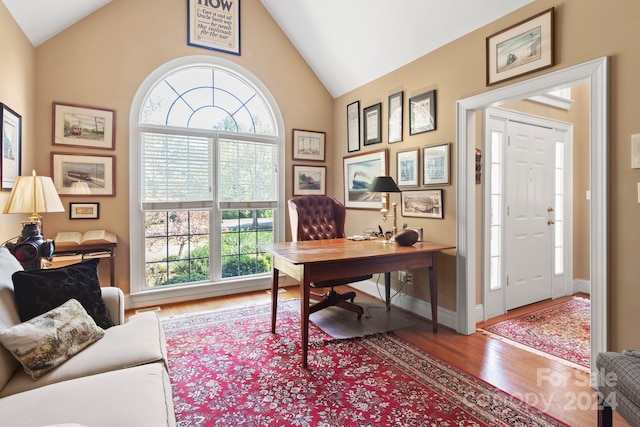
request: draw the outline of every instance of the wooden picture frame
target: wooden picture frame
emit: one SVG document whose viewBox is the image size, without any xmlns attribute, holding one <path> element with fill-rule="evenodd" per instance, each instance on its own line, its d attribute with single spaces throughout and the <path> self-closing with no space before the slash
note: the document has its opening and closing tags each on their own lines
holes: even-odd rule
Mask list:
<svg viewBox="0 0 640 427">
<path fill-rule="evenodd" d="M 363 141 L 364 146 L 380 143 L 382 142 L 381 117 L 382 112 L 381 110 L 382 104 L 378 103 L 367 107 L 363 111 L 363 118 L 364 124 L 363 128 L 364 132 L 364 143 Z"/>
<path fill-rule="evenodd" d="M 53 102 L 52 105 L 53 122 L 52 138 L 52 145 L 69 146 L 78 146 L 84 148 L 90 148 L 110 150 L 115 150 L 115 122 L 116 114 L 115 110 Z"/>
<path fill-rule="evenodd" d="M 423 185 L 436 185 L 449 184 L 450 180 L 450 146 L 449 142 L 444 144 L 433 145 L 423 147 L 423 154 L 422 159 L 423 169 L 422 173 L 423 179 Z"/>
<path fill-rule="evenodd" d="M 293 195 L 326 195 L 326 166 L 293 165 Z"/>
<path fill-rule="evenodd" d="M 311 131 L 307 130 L 293 129 L 293 135 L 292 139 L 293 143 L 293 152 L 292 156 L 293 160 L 325 161 L 325 132 Z"/>
<path fill-rule="evenodd" d="M 197 0 L 187 0 L 187 45 L 241 56 L 240 0 L 221 2 L 217 1 L 213 2 Z"/>
<path fill-rule="evenodd" d="M 343 158 L 344 202 L 346 208 L 361 209 L 371 209 L 376 210 L 381 208 L 382 199 L 380 193 L 371 193 L 367 190 L 376 176 L 386 176 L 388 170 L 387 153 L 387 149 L 381 149 L 362 154 L 350 155 Z"/>
<path fill-rule="evenodd" d="M 396 174 L 397 172 L 396 182 L 399 187 L 418 187 L 420 183 L 419 178 L 419 169 L 420 171 L 419 156 L 420 150 L 417 148 L 415 149 L 400 151 L 396 153 Z"/>
<path fill-rule="evenodd" d="M 2 160 L 0 164 L 0 170 L 1 186 L 2 190 L 10 190 L 14 187 L 17 177 L 21 175 L 22 145 L 22 117 L 13 110 L 4 104 L 0 104 L 0 147 L 2 154 Z"/>
<path fill-rule="evenodd" d="M 403 90 L 399 92 L 389 96 L 388 101 L 388 144 L 400 142 L 403 140 L 403 103 L 404 95 Z"/>
<path fill-rule="evenodd" d="M 436 89 L 414 96 L 409 99 L 409 107 L 410 135 L 413 135 L 436 130 L 436 115 L 437 111 L 436 100 Z"/>
<path fill-rule="evenodd" d="M 355 101 L 347 105 L 347 136 L 348 152 L 355 152 L 360 150 L 360 101 Z"/>
<path fill-rule="evenodd" d="M 411 217 L 444 219 L 443 204 L 443 193 L 441 189 L 436 189 L 434 190 L 423 190 L 405 191 L 401 193 L 401 212 L 403 217 Z"/>
<path fill-rule="evenodd" d="M 70 202 L 69 205 L 69 220 L 84 219 L 99 219 L 99 203 L 89 202 L 80 203 Z"/>
<path fill-rule="evenodd" d="M 51 171 L 53 181 L 57 190 L 59 195 L 76 196 L 115 196 L 115 156 L 107 155 L 74 154 L 66 153 L 59 153 L 51 152 Z"/>
<path fill-rule="evenodd" d="M 526 20 L 520 22 L 510 27 L 493 34 L 486 38 L 486 82 L 487 86 L 528 74 L 554 65 L 554 8 L 550 8 Z"/>
</svg>

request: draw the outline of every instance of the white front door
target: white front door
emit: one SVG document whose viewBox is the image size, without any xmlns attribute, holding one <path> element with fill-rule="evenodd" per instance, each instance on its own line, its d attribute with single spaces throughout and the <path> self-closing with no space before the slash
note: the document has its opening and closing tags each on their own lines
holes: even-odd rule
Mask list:
<svg viewBox="0 0 640 427">
<path fill-rule="evenodd" d="M 507 287 L 507 310 L 537 302 L 552 297 L 552 267 L 553 253 L 552 228 L 554 224 L 554 168 L 555 148 L 553 136 L 553 129 L 510 121 L 506 154 L 506 183 L 505 252 L 504 256 Z"/>
</svg>

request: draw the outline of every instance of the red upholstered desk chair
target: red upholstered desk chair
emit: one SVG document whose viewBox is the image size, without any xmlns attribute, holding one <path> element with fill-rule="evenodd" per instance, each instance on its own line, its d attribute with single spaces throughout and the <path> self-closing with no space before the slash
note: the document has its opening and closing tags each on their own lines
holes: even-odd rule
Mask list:
<svg viewBox="0 0 640 427">
<path fill-rule="evenodd" d="M 316 195 L 306 195 L 292 198 L 288 201 L 292 239 L 294 241 L 329 239 L 345 237 L 344 227 L 346 215 L 346 211 L 344 205 L 332 197 Z M 319 295 L 311 292 L 311 297 L 318 302 L 310 306 L 310 313 L 332 306 L 337 306 L 356 313 L 359 320 L 363 313 L 363 308 L 353 303 L 356 293 L 352 292 L 340 294 L 335 291 L 334 287 L 370 279 L 371 275 L 362 276 L 316 282 L 310 284 L 312 288 L 331 288 L 325 295 Z"/>
</svg>

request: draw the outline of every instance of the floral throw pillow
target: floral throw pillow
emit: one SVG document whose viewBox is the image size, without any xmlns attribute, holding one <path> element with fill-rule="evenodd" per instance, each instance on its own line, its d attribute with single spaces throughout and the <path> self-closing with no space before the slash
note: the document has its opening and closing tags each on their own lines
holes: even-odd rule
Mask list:
<svg viewBox="0 0 640 427">
<path fill-rule="evenodd" d="M 26 321 L 5 329 L 0 329 L 0 342 L 23 366 L 26 372 L 35 380 L 66 361 L 92 343 L 104 337 L 104 330 L 98 326 L 78 301 L 74 299 L 70 299 L 59 307 Z"/>
</svg>

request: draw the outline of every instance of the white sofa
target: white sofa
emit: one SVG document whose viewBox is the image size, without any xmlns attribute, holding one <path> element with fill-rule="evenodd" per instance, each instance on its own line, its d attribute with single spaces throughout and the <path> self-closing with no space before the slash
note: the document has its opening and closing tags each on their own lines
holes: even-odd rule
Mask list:
<svg viewBox="0 0 640 427">
<path fill-rule="evenodd" d="M 118 287 L 101 288 L 103 298 L 115 326 L 106 329 L 103 337 L 36 380 L 32 379 L 7 349 L 0 345 L 0 425 L 15 427 L 35 427 L 63 424 L 97 427 L 156 427 L 176 425 L 172 400 L 172 393 L 166 363 L 166 349 L 163 329 L 156 314 L 151 312 L 143 313 L 131 317 L 125 322 L 123 293 Z M 0 329 L 8 328 L 21 322 L 14 299 L 14 290 L 11 278 L 14 271 L 22 269 L 20 265 L 4 247 L 0 247 Z"/>
</svg>

